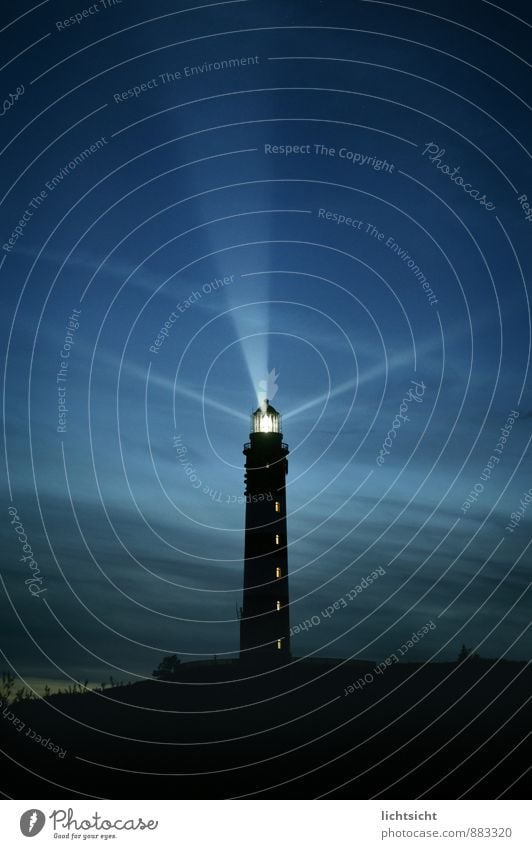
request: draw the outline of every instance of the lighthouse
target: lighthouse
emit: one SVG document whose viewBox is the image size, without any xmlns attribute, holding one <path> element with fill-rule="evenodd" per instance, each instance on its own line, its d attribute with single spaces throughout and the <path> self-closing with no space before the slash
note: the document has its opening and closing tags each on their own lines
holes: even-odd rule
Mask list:
<svg viewBox="0 0 532 849">
<path fill-rule="evenodd" d="M 287 548 L 286 486 L 288 446 L 283 442 L 281 416 L 266 398 L 251 416 L 250 441 L 244 445 L 245 465 L 245 499 L 246 503 L 243 602 L 240 620 L 240 659 L 251 664 L 273 666 L 285 662 L 290 656 L 288 563 Z"/>
</svg>

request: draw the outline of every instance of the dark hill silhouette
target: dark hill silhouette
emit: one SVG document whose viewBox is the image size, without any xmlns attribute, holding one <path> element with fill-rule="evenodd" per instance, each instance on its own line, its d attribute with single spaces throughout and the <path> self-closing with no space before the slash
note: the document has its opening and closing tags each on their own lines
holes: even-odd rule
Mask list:
<svg viewBox="0 0 532 849">
<path fill-rule="evenodd" d="M 15 719 L 4 718 L 1 726 L 4 738 L 4 790 L 16 798 L 100 797 L 105 798 L 227 798 L 253 794 L 265 798 L 313 798 L 326 794 L 338 798 L 495 798 L 522 798 L 528 796 L 531 759 L 530 712 L 527 702 L 532 696 L 532 669 L 525 663 L 464 658 L 460 663 L 396 664 L 377 674 L 374 663 L 308 659 L 253 678 L 239 662 L 213 662 L 172 664 L 173 681 L 155 679 L 84 694 L 57 694 L 41 700 L 22 700 L 9 708 L 26 727 L 18 731 Z"/>
</svg>

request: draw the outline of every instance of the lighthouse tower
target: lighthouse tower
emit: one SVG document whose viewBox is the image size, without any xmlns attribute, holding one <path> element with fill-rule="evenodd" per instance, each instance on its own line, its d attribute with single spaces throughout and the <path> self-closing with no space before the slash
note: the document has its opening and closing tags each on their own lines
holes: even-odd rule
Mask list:
<svg viewBox="0 0 532 849">
<path fill-rule="evenodd" d="M 244 445 L 246 513 L 243 603 L 240 624 L 240 659 L 250 663 L 272 665 L 284 662 L 290 657 L 288 563 L 287 551 L 286 484 L 288 446 L 282 442 L 281 416 L 266 399 L 251 416 L 250 441 Z"/>
</svg>

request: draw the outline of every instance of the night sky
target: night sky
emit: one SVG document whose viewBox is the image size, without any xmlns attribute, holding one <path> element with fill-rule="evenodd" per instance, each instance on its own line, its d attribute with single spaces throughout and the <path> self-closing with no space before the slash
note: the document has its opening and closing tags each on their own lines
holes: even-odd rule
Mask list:
<svg viewBox="0 0 532 849">
<path fill-rule="evenodd" d="M 243 570 L 243 444 L 249 437 L 249 415 L 265 387 L 283 418 L 283 435 L 290 448 L 287 500 L 292 627 L 308 623 L 291 638 L 293 654 L 383 660 L 429 621 L 435 624 L 409 652 L 408 660 L 454 660 L 462 643 L 488 657 L 530 658 L 530 520 L 532 516 L 529 284 L 532 224 L 530 10 L 523 0 L 397 4 L 372 0 L 232 0 L 189 7 L 183 1 L 4 2 L 2 6 L 1 235 L 4 436 L 0 664 L 30 683 L 143 678 L 169 653 L 188 659 L 235 657 Z"/>
</svg>

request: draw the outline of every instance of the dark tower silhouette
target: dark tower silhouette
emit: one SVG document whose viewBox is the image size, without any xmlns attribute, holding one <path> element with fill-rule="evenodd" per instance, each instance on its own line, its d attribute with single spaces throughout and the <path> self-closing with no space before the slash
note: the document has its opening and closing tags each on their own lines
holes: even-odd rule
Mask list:
<svg viewBox="0 0 532 849">
<path fill-rule="evenodd" d="M 243 446 L 246 459 L 245 490 L 246 504 L 245 553 L 243 600 L 240 624 L 240 658 L 245 661 L 270 665 L 285 661 L 290 655 L 288 570 L 286 504 L 286 483 L 288 446 L 282 442 L 281 415 L 265 400 L 251 416 L 250 441 Z"/>
</svg>

